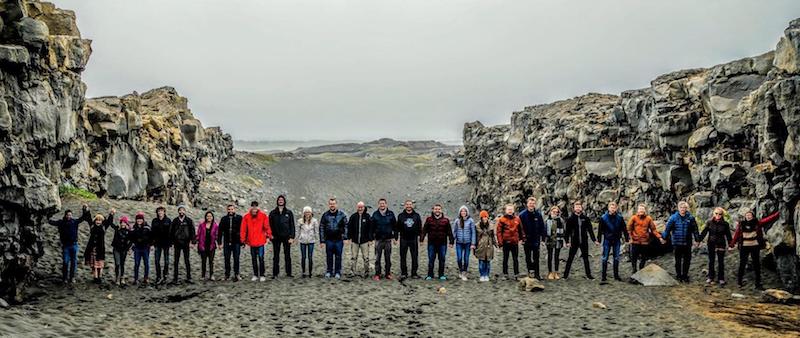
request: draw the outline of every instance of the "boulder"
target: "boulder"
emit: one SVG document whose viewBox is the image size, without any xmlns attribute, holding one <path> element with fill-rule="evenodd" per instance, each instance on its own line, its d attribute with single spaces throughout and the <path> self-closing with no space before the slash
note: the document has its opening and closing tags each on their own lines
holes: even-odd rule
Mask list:
<svg viewBox="0 0 800 338">
<path fill-rule="evenodd" d="M 761 298 L 761 302 L 768 303 L 775 303 L 784 304 L 789 303 L 794 301 L 792 294 L 786 291 L 777 289 L 767 289 L 762 292 Z"/>
<path fill-rule="evenodd" d="M 645 286 L 674 286 L 679 283 L 665 270 L 656 264 L 649 264 L 632 275 L 630 278 Z"/>
<path fill-rule="evenodd" d="M 775 67 L 790 74 L 798 74 L 800 71 L 800 19 L 796 19 L 790 22 L 789 28 L 787 27 L 776 48 L 774 62 Z"/>
</svg>

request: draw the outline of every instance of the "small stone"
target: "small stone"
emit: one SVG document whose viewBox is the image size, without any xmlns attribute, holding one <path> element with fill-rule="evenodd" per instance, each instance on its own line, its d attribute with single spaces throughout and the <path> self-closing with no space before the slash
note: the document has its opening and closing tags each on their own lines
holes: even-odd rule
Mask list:
<svg viewBox="0 0 800 338">
<path fill-rule="evenodd" d="M 9 303 L 5 300 L 6 299 L 0 298 L 0 308 L 4 308 L 4 309 L 9 307 Z"/>
<path fill-rule="evenodd" d="M 113 294 L 109 293 L 110 294 L 107 294 L 106 298 L 109 300 L 113 300 Z"/>
<path fill-rule="evenodd" d="M 737 299 L 745 299 L 746 297 L 745 295 L 738 293 L 732 293 L 731 296 L 732 298 Z"/>
<path fill-rule="evenodd" d="M 605 310 L 609 308 L 604 304 L 600 302 L 595 302 L 591 304 L 593 308 Z"/>
</svg>

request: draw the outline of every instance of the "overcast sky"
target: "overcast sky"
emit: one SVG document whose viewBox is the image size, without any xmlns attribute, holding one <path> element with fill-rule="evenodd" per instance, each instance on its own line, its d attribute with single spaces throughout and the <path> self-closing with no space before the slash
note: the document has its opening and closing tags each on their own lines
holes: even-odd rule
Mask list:
<svg viewBox="0 0 800 338">
<path fill-rule="evenodd" d="M 650 80 L 663 73 L 684 68 L 708 66 L 772 50 L 790 20 L 800 16 L 800 0 L 786 0 L 552 1 L 381 1 L 137 0 L 54 0 L 60 7 L 75 10 L 83 37 L 93 40 L 93 54 L 83 78 L 88 86 L 88 96 L 117 95 L 169 85 L 188 98 L 190 107 L 206 126 L 219 125 L 239 140 L 370 139 L 388 137 L 403 139 L 460 139 L 463 122 L 478 120 L 488 124 L 508 123 L 511 113 L 526 106 L 571 97 L 591 91 L 613 93 L 648 86 Z"/>
</svg>

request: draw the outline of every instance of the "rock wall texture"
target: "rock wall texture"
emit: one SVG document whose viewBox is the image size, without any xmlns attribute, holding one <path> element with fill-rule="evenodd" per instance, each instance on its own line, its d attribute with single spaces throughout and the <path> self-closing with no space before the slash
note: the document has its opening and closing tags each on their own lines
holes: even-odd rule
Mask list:
<svg viewBox="0 0 800 338">
<path fill-rule="evenodd" d="M 51 3 L 17 0 L 0 1 L 0 146 L 0 283 L 0 296 L 10 300 L 19 300 L 21 289 L 30 277 L 31 269 L 42 252 L 41 225 L 61 208 L 59 186 L 68 184 L 110 197 L 159 200 L 171 203 L 193 203 L 204 175 L 212 171 L 216 164 L 232 154 L 232 140 L 217 128 L 204 128 L 188 109 L 186 99 L 177 95 L 173 88 L 161 88 L 139 95 L 135 93 L 118 98 L 84 99 L 86 87 L 80 76 L 91 54 L 91 41 L 81 37 L 72 11 L 58 9 Z"/>
<path fill-rule="evenodd" d="M 512 114 L 510 125 L 484 126 L 480 122 L 466 123 L 464 130 L 464 165 L 474 190 L 472 200 L 478 207 L 496 211 L 505 203 L 521 204 L 528 195 L 538 196 L 541 204 L 565 207 L 575 200 L 583 200 L 591 214 L 599 215 L 609 201 L 617 201 L 628 214 L 639 203 L 647 203 L 662 222 L 678 201 L 687 200 L 699 220 L 709 218 L 713 206 L 724 206 L 736 217 L 748 209 L 754 209 L 759 217 L 776 210 L 783 212 L 780 221 L 768 231 L 769 239 L 784 281 L 790 288 L 797 284 L 797 255 L 800 245 L 796 240 L 800 222 L 800 55 L 800 18 L 791 22 L 775 51 L 708 68 L 677 71 L 657 77 L 648 88 L 623 92 L 619 95 L 591 94 L 549 104 L 533 106 Z"/>
</svg>

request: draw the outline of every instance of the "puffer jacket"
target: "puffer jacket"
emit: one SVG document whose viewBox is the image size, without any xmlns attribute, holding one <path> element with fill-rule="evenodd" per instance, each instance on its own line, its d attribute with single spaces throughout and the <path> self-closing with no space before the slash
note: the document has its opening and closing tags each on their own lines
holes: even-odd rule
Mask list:
<svg viewBox="0 0 800 338">
<path fill-rule="evenodd" d="M 299 218 L 296 222 L 296 227 L 297 239 L 300 244 L 313 244 L 318 241 L 319 229 L 319 224 L 317 218 L 312 218 L 308 224 L 305 224 L 303 218 Z"/>
<path fill-rule="evenodd" d="M 629 237 L 626 225 L 623 218 L 619 213 L 611 214 L 607 212 L 599 219 L 598 234 L 598 241 L 602 241 L 605 236 L 605 241 L 614 242 L 619 242 L 620 239 L 624 238 L 627 243 Z"/>
<path fill-rule="evenodd" d="M 498 219 L 496 227 L 497 239 L 497 243 L 501 245 L 505 244 L 518 245 L 520 241 L 525 241 L 526 236 L 522 226 L 520 218 L 517 216 L 504 215 Z"/>
<path fill-rule="evenodd" d="M 427 235 L 429 245 L 438 246 L 450 244 L 454 244 L 454 239 L 452 230 L 449 219 L 443 215 L 438 218 L 432 214 L 426 220 L 423 226 L 422 234 L 420 238 L 420 242 L 424 241 Z"/>
<path fill-rule="evenodd" d="M 476 228 L 477 243 L 475 251 L 475 255 L 477 259 L 482 260 L 492 260 L 494 256 L 494 249 L 497 245 L 494 228 L 489 224 L 481 225 L 479 224 Z"/>
<path fill-rule="evenodd" d="M 526 209 L 519 213 L 519 218 L 521 222 L 525 236 L 526 245 L 538 246 L 543 239 L 547 236 L 543 217 L 539 211 L 535 209 L 532 212 Z"/>
<path fill-rule="evenodd" d="M 372 215 L 373 229 L 373 238 L 378 241 L 382 240 L 395 239 L 397 238 L 397 231 L 396 227 L 397 219 L 395 215 L 392 211 L 387 209 L 384 214 L 381 214 L 380 210 L 376 210 Z"/>
<path fill-rule="evenodd" d="M 651 235 L 661 240 L 661 234 L 657 231 L 655 223 L 650 215 L 641 216 L 637 215 L 633 215 L 630 219 L 627 225 L 627 230 L 629 234 L 632 244 L 643 245 L 649 245 Z"/>
<path fill-rule="evenodd" d="M 251 247 L 260 247 L 265 245 L 267 240 L 272 238 L 272 234 L 268 216 L 259 209 L 255 217 L 248 211 L 244 216 L 243 214 L 240 231 L 240 242 Z"/>
<path fill-rule="evenodd" d="M 321 241 L 339 241 L 347 239 L 347 215 L 342 211 L 337 209 L 337 210 L 333 212 L 329 210 L 322 215 L 319 228 Z"/>
<path fill-rule="evenodd" d="M 475 245 L 477 244 L 476 233 L 476 228 L 475 223 L 470 215 L 469 210 L 466 206 L 461 206 L 459 209 L 458 217 L 455 218 L 452 223 L 452 229 L 455 240 L 455 243 L 462 244 L 468 244 Z M 467 214 L 467 218 L 463 222 L 463 226 L 460 218 L 461 210 L 466 210 Z"/>
<path fill-rule="evenodd" d="M 695 218 L 688 212 L 682 217 L 679 212 L 675 212 L 668 220 L 664 231 L 662 234 L 662 238 L 671 240 L 673 246 L 684 246 L 691 245 L 693 239 L 699 242 L 699 233 L 697 224 Z"/>
<path fill-rule="evenodd" d="M 699 238 L 702 241 L 708 234 L 708 245 L 717 248 L 725 249 L 730 241 L 732 240 L 731 229 L 729 223 L 722 218 L 718 221 L 713 218 L 706 222 L 705 228 L 701 231 Z"/>
</svg>

